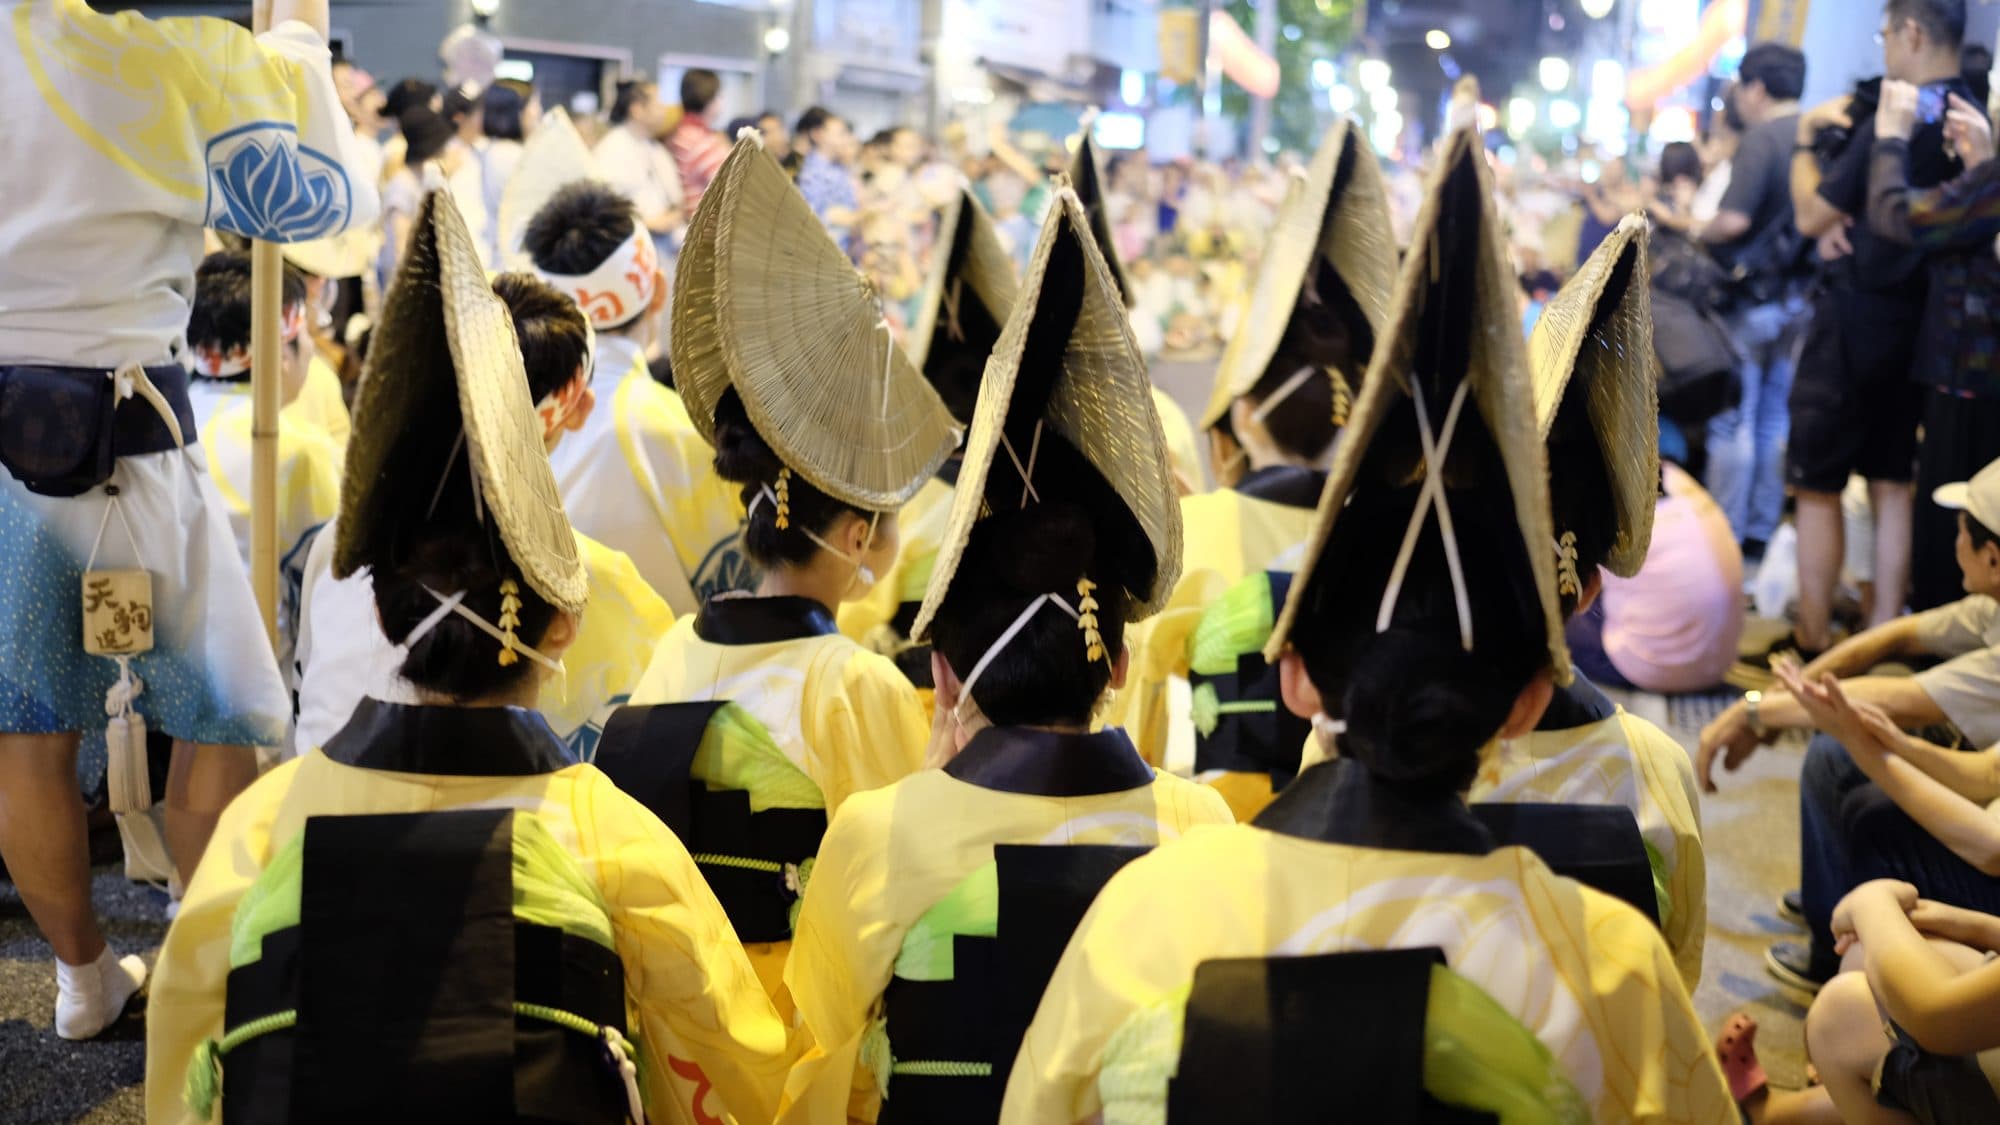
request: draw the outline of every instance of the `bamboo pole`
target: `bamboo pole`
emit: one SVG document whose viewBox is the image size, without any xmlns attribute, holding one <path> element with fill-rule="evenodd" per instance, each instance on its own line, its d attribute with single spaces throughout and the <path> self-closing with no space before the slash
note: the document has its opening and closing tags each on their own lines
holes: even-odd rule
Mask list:
<svg viewBox="0 0 2000 1125">
<path fill-rule="evenodd" d="M 253 401 L 250 565 L 253 591 L 268 639 L 275 650 L 277 645 L 276 621 L 279 584 L 279 551 L 277 521 L 277 474 L 282 378 L 282 261 L 277 244 L 260 241 L 252 245 L 252 393 Z M 261 3 L 254 5 L 254 31 L 261 33 L 269 29 L 270 5 Z"/>
</svg>

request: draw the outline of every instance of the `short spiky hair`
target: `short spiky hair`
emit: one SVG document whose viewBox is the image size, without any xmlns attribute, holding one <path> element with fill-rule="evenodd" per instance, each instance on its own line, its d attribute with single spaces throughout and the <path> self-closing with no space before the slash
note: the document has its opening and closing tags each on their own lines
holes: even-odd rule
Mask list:
<svg viewBox="0 0 2000 1125">
<path fill-rule="evenodd" d="M 571 383 L 577 376 L 589 347 L 589 329 L 582 311 L 568 295 L 528 273 L 512 272 L 499 274 L 492 283 L 495 292 L 509 308 L 524 361 L 531 399 L 537 402 Z"/>
<path fill-rule="evenodd" d="M 541 272 L 568 275 L 588 275 L 632 237 L 637 214 L 629 198 L 596 181 L 580 181 L 561 188 L 531 219 L 523 235 L 523 246 Z"/>
</svg>

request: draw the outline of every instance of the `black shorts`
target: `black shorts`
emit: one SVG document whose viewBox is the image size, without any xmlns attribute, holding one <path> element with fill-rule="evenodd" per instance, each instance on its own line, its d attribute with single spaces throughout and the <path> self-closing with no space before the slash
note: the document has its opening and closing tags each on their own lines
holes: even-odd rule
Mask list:
<svg viewBox="0 0 2000 1125">
<path fill-rule="evenodd" d="M 1980 1125 L 2000 1120 L 2000 1102 L 1975 1056 L 1940 1056 L 1924 1050 L 1898 1026 L 1891 1022 L 1887 1027 L 1893 1044 L 1882 1060 L 1875 1078 L 1876 1100 L 1883 1106 L 1908 1112 L 1925 1125 Z"/>
<path fill-rule="evenodd" d="M 1923 399 L 1921 388 L 1909 382 L 1922 308 L 1885 294 L 1839 290 L 1822 293 L 1816 301 L 1799 358 L 1790 399 L 1791 428 L 1787 452 L 1786 483 L 1800 490 L 1838 495 L 1854 472 L 1871 481 L 1912 482 Z"/>
</svg>

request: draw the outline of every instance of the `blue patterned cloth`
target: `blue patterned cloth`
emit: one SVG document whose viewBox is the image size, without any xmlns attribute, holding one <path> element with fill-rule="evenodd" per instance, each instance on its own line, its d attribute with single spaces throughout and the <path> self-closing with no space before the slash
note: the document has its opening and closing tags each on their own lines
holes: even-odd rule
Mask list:
<svg viewBox="0 0 2000 1125">
<path fill-rule="evenodd" d="M 804 198 L 838 241 L 846 247 L 847 230 L 828 221 L 828 212 L 835 209 L 856 210 L 859 204 L 853 177 L 847 168 L 816 151 L 806 155 L 800 168 L 797 185 Z"/>
<path fill-rule="evenodd" d="M 351 182 L 339 162 L 300 143 L 295 129 L 286 124 L 266 121 L 240 126 L 211 139 L 206 155 L 209 175 L 208 226 L 257 239 L 285 243 L 319 239 L 345 230 L 352 211 Z"/>
</svg>

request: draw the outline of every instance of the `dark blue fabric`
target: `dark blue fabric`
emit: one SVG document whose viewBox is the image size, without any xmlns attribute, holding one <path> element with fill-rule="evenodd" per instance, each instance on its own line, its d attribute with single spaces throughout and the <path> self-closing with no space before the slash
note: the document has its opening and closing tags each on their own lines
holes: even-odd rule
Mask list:
<svg viewBox="0 0 2000 1125">
<path fill-rule="evenodd" d="M 1838 741 L 1823 733 L 1815 735 L 1809 747 L 1800 782 L 1802 903 L 1812 937 L 1813 976 L 1829 976 L 1838 969 L 1829 916 L 1842 897 L 1861 883 L 1885 877 L 1913 883 L 1925 898 L 1987 913 L 2000 913 L 2000 879 L 1976 870 L 1903 812 L 1885 792 L 1868 780 Z"/>
<path fill-rule="evenodd" d="M 1618 671 L 1605 651 L 1602 637 L 1605 619 L 1601 597 L 1587 609 L 1571 618 L 1566 627 L 1566 637 L 1574 667 L 1591 682 L 1608 686 L 1626 688 L 1633 686 Z"/>
</svg>

